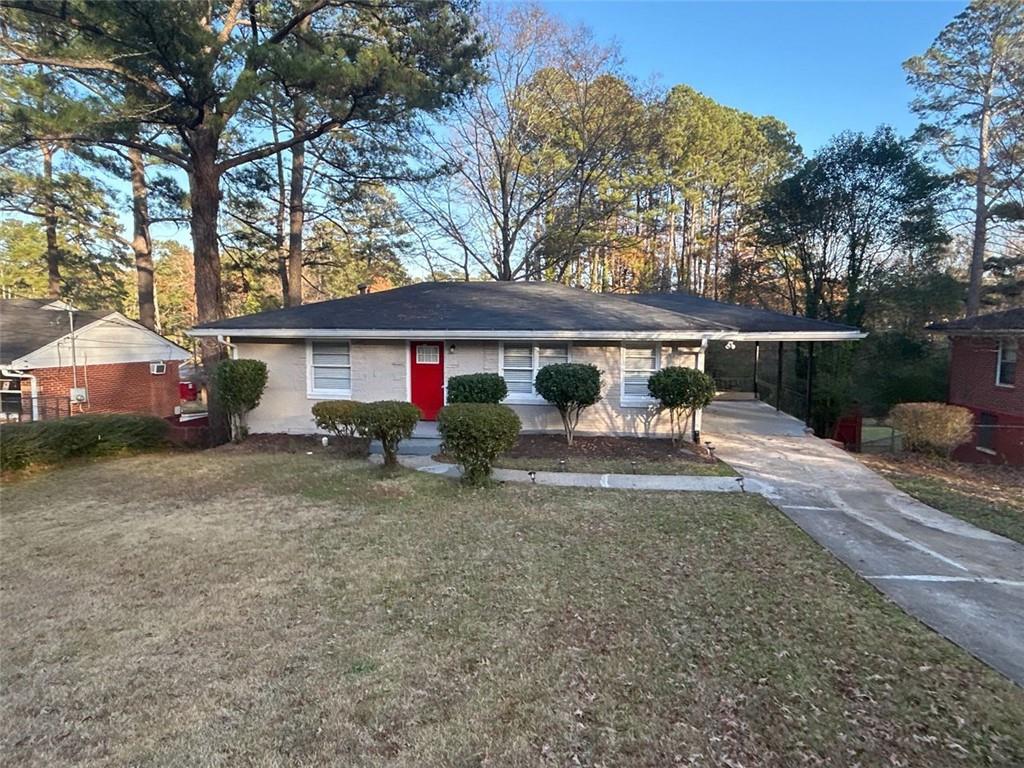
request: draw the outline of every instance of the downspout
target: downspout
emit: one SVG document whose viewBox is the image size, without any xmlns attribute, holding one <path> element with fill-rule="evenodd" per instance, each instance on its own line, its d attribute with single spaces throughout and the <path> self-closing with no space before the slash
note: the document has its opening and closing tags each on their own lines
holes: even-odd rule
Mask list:
<svg viewBox="0 0 1024 768">
<path fill-rule="evenodd" d="M 232 359 L 238 359 L 238 355 L 237 346 L 230 341 L 230 337 L 225 336 L 219 333 L 216 338 L 218 342 L 228 349 L 229 357 Z"/>
<path fill-rule="evenodd" d="M 692 436 L 694 444 L 700 444 L 701 440 L 702 414 L 702 409 L 696 409 L 693 414 L 693 423 Z M 705 335 L 701 340 L 701 346 L 697 356 L 697 370 L 703 372 L 705 369 L 705 355 L 708 344 L 708 339 Z"/>
<path fill-rule="evenodd" d="M 0 374 L 13 378 L 30 379 L 30 386 L 32 406 L 32 421 L 39 421 L 38 400 L 38 392 L 37 379 L 35 375 L 18 371 L 6 367 L 0 369 Z"/>
</svg>

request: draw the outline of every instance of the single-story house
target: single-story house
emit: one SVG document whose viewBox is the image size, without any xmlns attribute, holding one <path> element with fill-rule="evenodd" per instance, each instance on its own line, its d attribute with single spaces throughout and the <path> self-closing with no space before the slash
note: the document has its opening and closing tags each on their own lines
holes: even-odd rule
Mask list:
<svg viewBox="0 0 1024 768">
<path fill-rule="evenodd" d="M 954 451 L 954 458 L 970 462 L 1024 465 L 1024 370 L 1017 362 L 1024 353 L 1024 307 L 952 321 L 933 324 L 928 329 L 950 336 L 951 353 L 947 400 L 951 404 L 967 407 L 974 414 L 975 428 L 971 440 Z"/>
<path fill-rule="evenodd" d="M 80 413 L 145 413 L 162 417 L 172 416 L 179 403 L 178 364 L 191 356 L 187 350 L 116 311 L 73 309 L 65 302 L 46 299 L 2 299 L 0 303 L 0 416 L 4 421 L 35 420 L 57 418 Z"/>
<path fill-rule="evenodd" d="M 553 282 L 426 282 L 389 290 L 201 324 L 189 332 L 194 336 L 219 338 L 235 357 L 260 359 L 268 365 L 268 384 L 259 406 L 247 416 L 250 431 L 303 434 L 316 431 L 309 408 L 317 401 L 329 399 L 397 400 L 415 403 L 431 421 L 445 402 L 446 383 L 451 376 L 490 371 L 503 375 L 510 392 L 505 402 L 518 413 L 527 432 L 561 431 L 559 416 L 534 390 L 534 379 L 541 366 L 567 361 L 592 363 L 603 371 L 604 400 L 584 412 L 579 425 L 579 434 L 662 435 L 670 433 L 669 417 L 656 413 L 647 389 L 647 379 L 659 368 L 675 365 L 703 368 L 708 339 L 819 341 L 858 339 L 864 336 L 857 328 L 677 295 L 621 295 L 592 293 Z M 699 433 L 699 413 L 693 426 Z"/>
</svg>

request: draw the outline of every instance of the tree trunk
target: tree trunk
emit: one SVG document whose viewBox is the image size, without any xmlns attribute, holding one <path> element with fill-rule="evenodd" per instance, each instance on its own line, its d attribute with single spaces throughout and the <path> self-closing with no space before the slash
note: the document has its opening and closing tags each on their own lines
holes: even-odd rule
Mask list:
<svg viewBox="0 0 1024 768">
<path fill-rule="evenodd" d="M 152 330 L 157 328 L 154 283 L 154 271 L 148 202 L 148 189 L 145 171 L 145 163 L 141 151 L 137 149 L 129 149 L 128 154 L 131 167 L 131 177 L 133 224 L 133 238 L 131 243 L 135 259 L 140 324 Z"/>
<path fill-rule="evenodd" d="M 979 140 L 979 155 L 975 186 L 975 218 L 971 260 L 969 273 L 966 315 L 970 317 L 977 315 L 980 309 L 984 259 L 987 237 L 988 214 L 987 197 L 989 146 L 990 140 L 989 135 L 991 115 L 990 90 L 985 94 L 980 117 Z"/>
<path fill-rule="evenodd" d="M 291 148 L 291 172 L 289 194 L 288 278 L 288 291 L 285 301 L 285 306 L 297 306 L 302 304 L 303 235 L 304 219 L 304 178 L 305 144 L 300 142 Z M 300 110 L 296 108 L 296 131 L 302 131 L 303 125 Z"/>
<path fill-rule="evenodd" d="M 57 217 L 55 197 L 53 191 L 53 171 L 52 167 L 53 151 L 51 147 L 43 144 L 41 148 L 43 159 L 43 169 L 45 189 L 44 196 L 44 219 L 46 242 L 46 256 L 48 276 L 48 295 L 52 298 L 59 298 L 61 294 L 62 283 L 60 271 L 60 252 L 57 239 Z"/>
<path fill-rule="evenodd" d="M 289 301 L 290 289 L 287 253 L 284 246 L 285 236 L 285 221 L 287 188 L 285 183 L 283 153 L 278 152 L 275 156 L 275 162 L 277 181 L 277 208 L 275 216 L 275 231 L 274 250 L 281 289 L 281 296 L 282 302 L 286 307 Z M 272 105 L 272 117 L 271 126 L 273 139 L 275 143 L 279 141 L 277 117 Z"/>
</svg>

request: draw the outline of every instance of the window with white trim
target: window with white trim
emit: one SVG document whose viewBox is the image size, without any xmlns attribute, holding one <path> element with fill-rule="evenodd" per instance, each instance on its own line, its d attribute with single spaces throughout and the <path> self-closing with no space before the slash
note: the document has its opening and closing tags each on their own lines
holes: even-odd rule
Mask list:
<svg viewBox="0 0 1024 768">
<path fill-rule="evenodd" d="M 1010 387 L 1014 386 L 1016 371 L 1018 344 L 1016 339 L 1004 339 L 999 342 L 996 373 L 996 384 L 1000 386 L 1005 386 Z"/>
<path fill-rule="evenodd" d="M 418 344 L 416 347 L 416 364 L 440 364 L 440 347 L 436 344 Z"/>
<path fill-rule="evenodd" d="M 534 390 L 534 381 L 539 370 L 547 365 L 570 362 L 569 348 L 567 344 L 521 344 L 509 343 L 502 346 L 502 375 L 505 380 L 510 400 L 521 399 L 535 399 L 539 397 Z"/>
<path fill-rule="evenodd" d="M 351 391 L 351 357 L 349 342 L 327 341 L 311 341 L 310 345 L 309 362 L 309 390 L 311 394 L 322 395 L 349 395 Z"/>
<path fill-rule="evenodd" d="M 623 401 L 647 402 L 652 400 L 647 386 L 650 376 L 660 368 L 660 345 L 654 344 L 637 344 L 622 346 L 621 369 L 621 397 Z"/>
</svg>

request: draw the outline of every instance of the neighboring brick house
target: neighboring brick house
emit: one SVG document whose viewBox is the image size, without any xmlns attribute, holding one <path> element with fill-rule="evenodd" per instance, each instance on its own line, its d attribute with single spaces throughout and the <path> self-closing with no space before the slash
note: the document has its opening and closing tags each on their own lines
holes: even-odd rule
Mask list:
<svg viewBox="0 0 1024 768">
<path fill-rule="evenodd" d="M 117 312 L 72 310 L 64 302 L 48 300 L 0 299 L 0 420 L 39 420 L 81 413 L 146 413 L 162 417 L 172 416 L 180 402 L 178 365 L 190 357 L 188 351 Z"/>
<path fill-rule="evenodd" d="M 950 338 L 952 349 L 947 402 L 969 408 L 975 415 L 975 429 L 971 441 L 954 451 L 954 457 L 962 461 L 1024 465 L 1024 367 L 1017 363 L 1024 355 L 1024 307 L 929 326 L 929 330 L 945 332 Z"/>
</svg>

